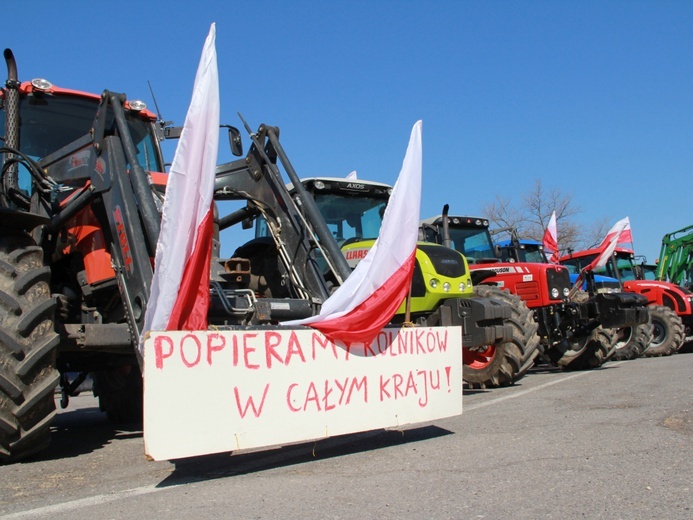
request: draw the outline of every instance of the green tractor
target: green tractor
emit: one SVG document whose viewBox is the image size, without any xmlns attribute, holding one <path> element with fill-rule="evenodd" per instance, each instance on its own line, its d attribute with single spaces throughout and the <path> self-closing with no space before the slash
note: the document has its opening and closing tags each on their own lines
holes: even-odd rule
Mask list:
<svg viewBox="0 0 693 520">
<path fill-rule="evenodd" d="M 471 388 L 489 388 L 509 385 L 515 382 L 522 371 L 522 360 L 526 358 L 526 349 L 537 349 L 536 327 L 525 331 L 525 323 L 516 320 L 513 305 L 505 299 L 489 296 L 484 297 L 476 293 L 466 258 L 454 249 L 421 241 L 417 246 L 416 263 L 409 299 L 404 301 L 393 319 L 394 323 L 410 322 L 431 325 L 456 325 L 462 327 L 463 341 L 464 380 Z M 324 177 L 302 180 L 300 189 L 313 198 L 331 233 L 337 241 L 349 265 L 353 269 L 375 243 L 392 189 L 389 185 L 370 181 Z M 259 241 L 269 235 L 265 222 L 259 219 L 255 235 Z M 315 261 L 325 262 L 318 252 Z M 292 187 L 296 197 L 299 190 Z"/>
<path fill-rule="evenodd" d="M 693 226 L 688 226 L 679 230 L 664 235 L 659 259 L 656 272 L 656 279 L 660 281 L 667 281 L 686 288 L 690 290 L 693 289 Z"/>
</svg>

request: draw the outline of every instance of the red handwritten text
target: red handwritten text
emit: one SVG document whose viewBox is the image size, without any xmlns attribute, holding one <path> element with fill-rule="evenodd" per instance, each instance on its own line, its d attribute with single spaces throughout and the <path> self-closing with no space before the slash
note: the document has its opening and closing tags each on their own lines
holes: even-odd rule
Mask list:
<svg viewBox="0 0 693 520">
<path fill-rule="evenodd" d="M 350 405 L 353 396 L 358 395 L 363 403 L 368 403 L 368 392 L 367 377 L 349 377 L 342 379 L 330 379 L 320 383 L 311 382 L 305 386 L 295 383 L 291 384 L 287 390 L 287 404 L 291 411 L 295 412 L 311 410 L 327 412 L 339 406 Z"/>
</svg>

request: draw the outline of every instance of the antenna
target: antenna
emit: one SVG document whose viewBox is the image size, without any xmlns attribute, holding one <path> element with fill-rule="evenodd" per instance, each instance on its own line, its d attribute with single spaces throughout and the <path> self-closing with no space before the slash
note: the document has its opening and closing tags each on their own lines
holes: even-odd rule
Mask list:
<svg viewBox="0 0 693 520">
<path fill-rule="evenodd" d="M 253 134 L 253 133 L 250 127 L 240 112 L 236 112 L 243 123 L 248 134 L 252 136 Z"/>
<path fill-rule="evenodd" d="M 172 124 L 172 122 L 165 122 L 161 114 L 155 95 L 153 89 L 149 80 L 148 79 L 148 84 L 152 98 L 153 99 L 157 114 L 158 119 L 161 126 L 166 126 L 166 124 Z"/>
</svg>

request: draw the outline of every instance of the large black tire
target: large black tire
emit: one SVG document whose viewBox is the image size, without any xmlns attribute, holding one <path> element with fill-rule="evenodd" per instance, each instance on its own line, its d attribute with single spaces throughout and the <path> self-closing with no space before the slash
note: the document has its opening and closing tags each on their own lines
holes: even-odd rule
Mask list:
<svg viewBox="0 0 693 520">
<path fill-rule="evenodd" d="M 614 338 L 612 360 L 616 361 L 623 360 L 631 360 L 642 356 L 645 351 L 648 347 L 653 337 L 653 332 L 654 328 L 650 318 L 647 323 L 642 324 L 632 327 L 625 327 L 617 329 Z"/>
<path fill-rule="evenodd" d="M 535 319 L 533 311 L 527 307 L 526 302 L 516 295 L 510 292 L 506 289 L 494 286 L 480 285 L 474 288 L 475 294 L 481 297 L 498 299 L 509 303 L 512 307 L 512 311 L 510 322 L 517 331 L 518 335 L 522 338 L 521 348 L 522 352 L 520 360 L 520 367 L 513 376 L 512 383 L 521 379 L 534 364 L 540 353 L 540 338 L 538 334 L 538 324 Z"/>
<path fill-rule="evenodd" d="M 0 237 L 0 462 L 10 462 L 25 458 L 45 448 L 50 443 L 50 425 L 56 413 L 54 393 L 59 381 L 59 374 L 56 368 L 56 353 L 59 337 L 54 328 L 55 302 L 50 293 L 50 269 L 43 263 L 43 252 L 29 236 L 22 235 Z"/>
<path fill-rule="evenodd" d="M 673 354 L 680 348 L 683 343 L 685 338 L 684 331 L 684 327 L 680 317 L 672 310 L 665 306 L 650 306 L 649 311 L 652 324 L 654 328 L 653 337 L 648 347 L 643 354 L 647 357 L 666 356 Z"/>
<path fill-rule="evenodd" d="M 463 379 L 472 389 L 485 389 L 511 385 L 514 380 L 514 375 L 521 369 L 521 349 L 519 337 L 511 342 L 463 349 Z"/>
<path fill-rule="evenodd" d="M 106 412 L 107 417 L 112 424 L 140 424 L 143 420 L 143 385 L 141 372 L 136 364 L 124 364 L 112 369 L 99 371 L 93 374 L 93 395 L 99 399 L 100 410 Z"/>
<path fill-rule="evenodd" d="M 607 361 L 614 352 L 612 345 L 614 333 L 611 329 L 605 329 L 599 326 L 586 336 L 574 337 L 567 341 L 570 348 L 564 352 L 559 351 L 560 346 L 552 347 L 548 352 L 549 358 L 558 366 L 566 370 L 579 370 L 597 368 Z M 584 291 L 578 291 L 572 299 L 577 302 L 585 302 L 590 298 L 588 293 Z"/>
<path fill-rule="evenodd" d="M 600 326 L 592 331 L 589 335 L 585 337 L 577 338 L 570 342 L 572 348 L 563 353 L 560 357 L 554 361 L 558 366 L 566 370 L 580 370 L 597 368 L 603 365 L 603 363 L 609 359 L 610 352 L 612 351 L 613 333 L 604 329 Z"/>
</svg>

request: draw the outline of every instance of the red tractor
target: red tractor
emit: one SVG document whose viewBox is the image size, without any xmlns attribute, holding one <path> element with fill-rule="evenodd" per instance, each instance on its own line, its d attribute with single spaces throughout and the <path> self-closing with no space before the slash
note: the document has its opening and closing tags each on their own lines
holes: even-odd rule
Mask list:
<svg viewBox="0 0 693 520">
<path fill-rule="evenodd" d="M 581 292 L 574 300 L 568 299 L 571 287 L 568 269 L 560 265 L 535 262 L 503 261 L 501 248 L 493 243 L 489 229 L 489 221 L 483 218 L 463 216 L 447 216 L 447 206 L 442 215 L 424 220 L 420 227 L 425 240 L 449 246 L 459 251 L 467 257 L 472 275 L 474 287 L 488 287 L 496 291 L 503 290 L 519 297 L 533 313 L 541 340 L 540 353 L 544 360 L 566 369 L 581 369 L 599 367 L 607 360 L 613 351 L 612 333 L 609 329 L 628 324 L 644 323 L 648 319 L 643 307 L 645 299 L 621 292 L 590 295 Z M 534 358 L 524 360 L 523 366 L 525 370 L 533 363 Z"/>
<path fill-rule="evenodd" d="M 654 328 L 652 341 L 644 353 L 645 356 L 654 356 L 671 355 L 682 347 L 687 337 L 693 335 L 693 293 L 685 288 L 670 282 L 638 279 L 637 274 L 639 270 L 636 264 L 634 252 L 629 249 L 616 247 L 612 260 L 596 273 L 619 279 L 624 291 L 641 295 L 647 299 L 648 308 Z M 561 258 L 559 262 L 574 272 L 578 272 L 593 261 L 601 251 L 595 248 L 578 252 L 573 252 Z"/>
<path fill-rule="evenodd" d="M 630 360 L 641 356 L 652 341 L 653 327 L 650 321 L 633 326 L 620 327 L 616 329 L 613 343 L 614 349 L 611 359 L 616 360 Z M 520 239 L 514 238 L 496 243 L 501 248 L 501 257 L 502 261 L 550 263 L 544 252 L 543 243 L 534 240 Z M 619 279 L 593 274 L 581 277 L 584 279 L 581 289 L 591 293 L 597 293 L 624 292 Z M 578 273 L 570 272 L 571 283 L 575 284 L 579 278 Z"/>
<path fill-rule="evenodd" d="M 4 53 L 9 77 L 0 92 L 0 463 L 19 460 L 43 449 L 49 441 L 52 421 L 56 413 L 54 394 L 59 386 L 64 407 L 88 375 L 92 377 L 101 408 L 114 423 L 142 421 L 142 357 L 139 346 L 149 296 L 166 178 L 160 144 L 160 140 L 177 134 L 141 103 L 107 90 L 97 95 L 57 87 L 44 79 L 19 82 L 13 53 L 8 49 Z M 216 233 L 212 253 L 208 322 L 219 330 L 271 326 L 281 321 L 307 317 L 317 313 L 335 283 L 346 278 L 351 270 L 309 196 L 299 209 L 286 188 L 279 165 L 295 183 L 299 180 L 278 140 L 278 128 L 263 125 L 251 135 L 252 144 L 246 155 L 216 168 L 214 200 L 246 201 L 243 209 L 225 216 L 217 204 L 216 229 L 223 229 L 242 223 L 247 212 L 262 215 L 275 239 L 273 248 L 260 251 L 245 248 L 247 255 L 230 259 L 219 257 L 220 235 Z M 314 237 L 319 237 L 330 268 L 318 269 L 313 259 Z M 229 130 L 231 152 L 241 157 L 240 133 L 234 127 Z"/>
</svg>

